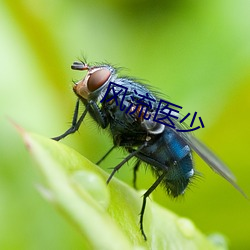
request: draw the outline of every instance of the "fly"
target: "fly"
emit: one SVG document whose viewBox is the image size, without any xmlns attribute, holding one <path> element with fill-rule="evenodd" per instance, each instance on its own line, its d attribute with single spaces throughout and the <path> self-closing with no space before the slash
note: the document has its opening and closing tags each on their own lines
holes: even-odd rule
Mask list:
<svg viewBox="0 0 250 250">
<path fill-rule="evenodd" d="M 145 240 L 146 236 L 143 226 L 143 218 L 146 206 L 147 197 L 152 193 L 159 184 L 163 185 L 170 196 L 175 197 L 183 194 L 195 173 L 192 155 L 193 150 L 214 170 L 229 182 L 240 192 L 246 197 L 244 193 L 236 183 L 236 179 L 232 173 L 223 162 L 214 155 L 208 148 L 189 133 L 179 132 L 184 127 L 175 121 L 176 130 L 152 119 L 156 112 L 159 103 L 159 99 L 155 93 L 149 90 L 147 86 L 140 83 L 131 78 L 125 77 L 119 77 L 115 68 L 108 64 L 91 66 L 84 62 L 74 62 L 71 67 L 74 70 L 80 70 L 87 71 L 87 75 L 73 86 L 73 90 L 78 98 L 76 104 L 71 127 L 63 134 L 52 139 L 58 141 L 78 130 L 88 112 L 98 125 L 103 129 L 108 129 L 112 136 L 113 140 L 113 146 L 98 163 L 100 163 L 114 148 L 121 147 L 125 148 L 128 154 L 123 161 L 114 168 L 106 183 L 109 183 L 116 172 L 127 162 L 132 158 L 137 158 L 134 168 L 134 187 L 136 180 L 136 173 L 141 163 L 145 163 L 150 166 L 157 179 L 144 194 L 140 215 L 140 229 Z M 139 103 L 138 95 L 144 95 L 153 102 L 145 108 L 143 103 Z M 85 110 L 79 117 L 79 109 L 80 101 L 85 106 Z"/>
</svg>

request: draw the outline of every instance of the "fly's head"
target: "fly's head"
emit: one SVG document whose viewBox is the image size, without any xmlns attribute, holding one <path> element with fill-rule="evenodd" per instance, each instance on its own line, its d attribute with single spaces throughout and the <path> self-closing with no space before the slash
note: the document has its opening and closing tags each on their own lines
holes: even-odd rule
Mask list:
<svg viewBox="0 0 250 250">
<path fill-rule="evenodd" d="M 107 86 L 110 80 L 116 77 L 116 73 L 114 68 L 109 65 L 89 66 L 88 64 L 81 62 L 74 62 L 71 67 L 72 69 L 77 70 L 84 70 L 88 71 L 85 77 L 74 85 L 73 89 L 76 95 L 82 99 L 88 100 L 90 96 L 94 96 L 98 97 L 99 92 L 106 86 Z"/>
</svg>

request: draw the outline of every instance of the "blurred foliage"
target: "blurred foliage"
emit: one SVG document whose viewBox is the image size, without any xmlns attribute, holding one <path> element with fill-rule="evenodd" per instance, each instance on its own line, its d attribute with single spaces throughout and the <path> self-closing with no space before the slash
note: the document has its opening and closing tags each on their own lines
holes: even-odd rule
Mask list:
<svg viewBox="0 0 250 250">
<path fill-rule="evenodd" d="M 142 192 L 138 192 L 114 178 L 108 187 L 106 181 L 109 175 L 74 150 L 62 144 L 43 137 L 28 133 L 19 127 L 17 127 L 30 153 L 37 163 L 38 167 L 44 178 L 44 184 L 37 186 L 39 190 L 45 199 L 56 207 L 78 230 L 84 239 L 83 244 L 78 248 L 85 249 L 107 249 L 111 250 L 148 249 L 155 250 L 167 248 L 172 250 L 183 249 L 189 250 L 196 249 L 212 250 L 213 249 L 222 250 L 227 249 L 226 241 L 217 243 L 212 237 L 208 238 L 201 233 L 190 220 L 180 217 L 149 200 L 147 203 L 147 209 L 145 213 L 143 222 L 145 232 L 147 236 L 147 241 L 144 240 L 141 233 L 137 222 L 138 216 L 141 206 L 141 198 Z"/>
<path fill-rule="evenodd" d="M 11 117 L 25 128 L 50 137 L 60 134 L 67 129 L 72 116 L 75 99 L 71 89 L 71 80 L 82 78 L 82 73 L 70 71 L 70 64 L 79 57 L 86 56 L 89 62 L 98 61 L 107 61 L 117 65 L 126 67 L 125 74 L 145 79 L 177 104 L 183 107 L 183 113 L 197 111 L 207 127 L 195 133 L 227 163 L 238 178 L 239 183 L 249 196 L 250 192 L 248 177 L 249 161 L 247 157 L 250 138 L 250 133 L 248 129 L 250 101 L 249 97 L 250 87 L 250 2 L 246 0 L 196 1 L 157 1 L 153 3 L 145 0 L 131 1 L 55 1 L 42 0 L 34 2 L 27 1 L 1 1 L 0 6 L 0 63 L 1 67 L 0 98 L 0 156 L 0 249 L 66 249 L 79 248 L 82 244 L 81 236 L 57 214 L 55 210 L 42 199 L 34 188 L 34 183 L 38 182 L 39 176 L 33 168 L 21 141 L 8 121 L 7 117 Z M 154 200 L 183 216 L 191 218 L 204 233 L 220 232 L 228 237 L 231 249 L 250 249 L 249 234 L 250 204 L 229 185 L 196 158 L 197 169 L 205 176 L 199 180 L 195 179 L 193 185 L 186 193 L 183 199 L 175 201 L 170 200 L 161 188 L 154 192 Z M 106 134 L 96 128 L 90 119 L 86 119 L 79 132 L 62 141 L 95 162 L 108 150 L 112 142 Z M 120 161 L 124 154 L 117 149 L 101 166 L 107 170 Z M 139 187 L 146 189 L 153 181 L 151 173 L 142 169 L 139 174 Z M 117 177 L 129 183 L 132 178 L 132 164 L 120 170 Z"/>
</svg>

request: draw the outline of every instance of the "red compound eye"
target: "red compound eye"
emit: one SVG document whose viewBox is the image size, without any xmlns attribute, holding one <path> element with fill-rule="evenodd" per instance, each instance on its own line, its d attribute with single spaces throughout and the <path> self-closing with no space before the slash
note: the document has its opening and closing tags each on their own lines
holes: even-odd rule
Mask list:
<svg viewBox="0 0 250 250">
<path fill-rule="evenodd" d="M 109 70 L 104 68 L 105 69 L 102 69 L 98 70 L 91 74 L 88 80 L 87 85 L 89 91 L 92 92 L 96 90 L 100 87 L 107 81 L 111 74 Z"/>
</svg>

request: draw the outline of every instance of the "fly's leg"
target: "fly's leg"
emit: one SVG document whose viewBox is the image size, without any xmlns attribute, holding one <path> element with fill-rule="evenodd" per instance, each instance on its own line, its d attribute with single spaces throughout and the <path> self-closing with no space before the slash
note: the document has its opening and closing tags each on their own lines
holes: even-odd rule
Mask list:
<svg viewBox="0 0 250 250">
<path fill-rule="evenodd" d="M 137 150 L 135 150 L 128 155 L 125 159 L 114 168 L 107 181 L 107 185 L 108 184 L 116 172 L 127 162 L 133 157 L 141 150 L 146 146 L 147 146 L 147 143 L 144 143 L 144 144 L 140 146 Z"/>
<path fill-rule="evenodd" d="M 133 169 L 133 186 L 136 190 L 137 188 L 136 186 L 137 172 L 141 163 L 141 161 L 139 160 L 137 160 L 135 165 Z"/>
<path fill-rule="evenodd" d="M 137 176 L 137 172 L 140 166 L 141 162 L 138 158 L 133 168 L 133 186 L 136 190 L 137 189 L 136 184 Z M 134 149 L 128 147 L 127 149 L 129 153 L 131 153 L 135 151 Z"/>
<path fill-rule="evenodd" d="M 98 165 L 111 153 L 116 146 L 114 145 L 101 159 L 95 164 Z"/>
<path fill-rule="evenodd" d="M 147 240 L 147 238 L 143 228 L 143 219 L 146 205 L 146 201 L 147 197 L 151 194 L 162 181 L 165 176 L 167 172 L 163 172 L 163 174 L 161 174 L 149 189 L 144 193 L 143 197 L 143 201 L 141 210 L 140 215 L 140 229 L 142 234 L 144 238 L 144 240 Z"/>
<path fill-rule="evenodd" d="M 79 104 L 79 98 L 76 103 L 71 127 L 64 133 L 62 135 L 52 138 L 54 140 L 58 141 L 62 139 L 70 134 L 71 134 L 77 131 L 79 128 L 82 122 L 88 111 L 88 105 L 85 110 L 80 117 L 78 121 L 77 118 L 78 120 Z"/>
<path fill-rule="evenodd" d="M 97 103 L 92 100 L 90 100 L 88 104 L 89 104 L 89 111 L 95 119 L 97 122 L 103 129 L 107 127 L 108 124 L 107 119 L 105 114 L 103 113 L 102 112 L 98 106 Z"/>
</svg>

